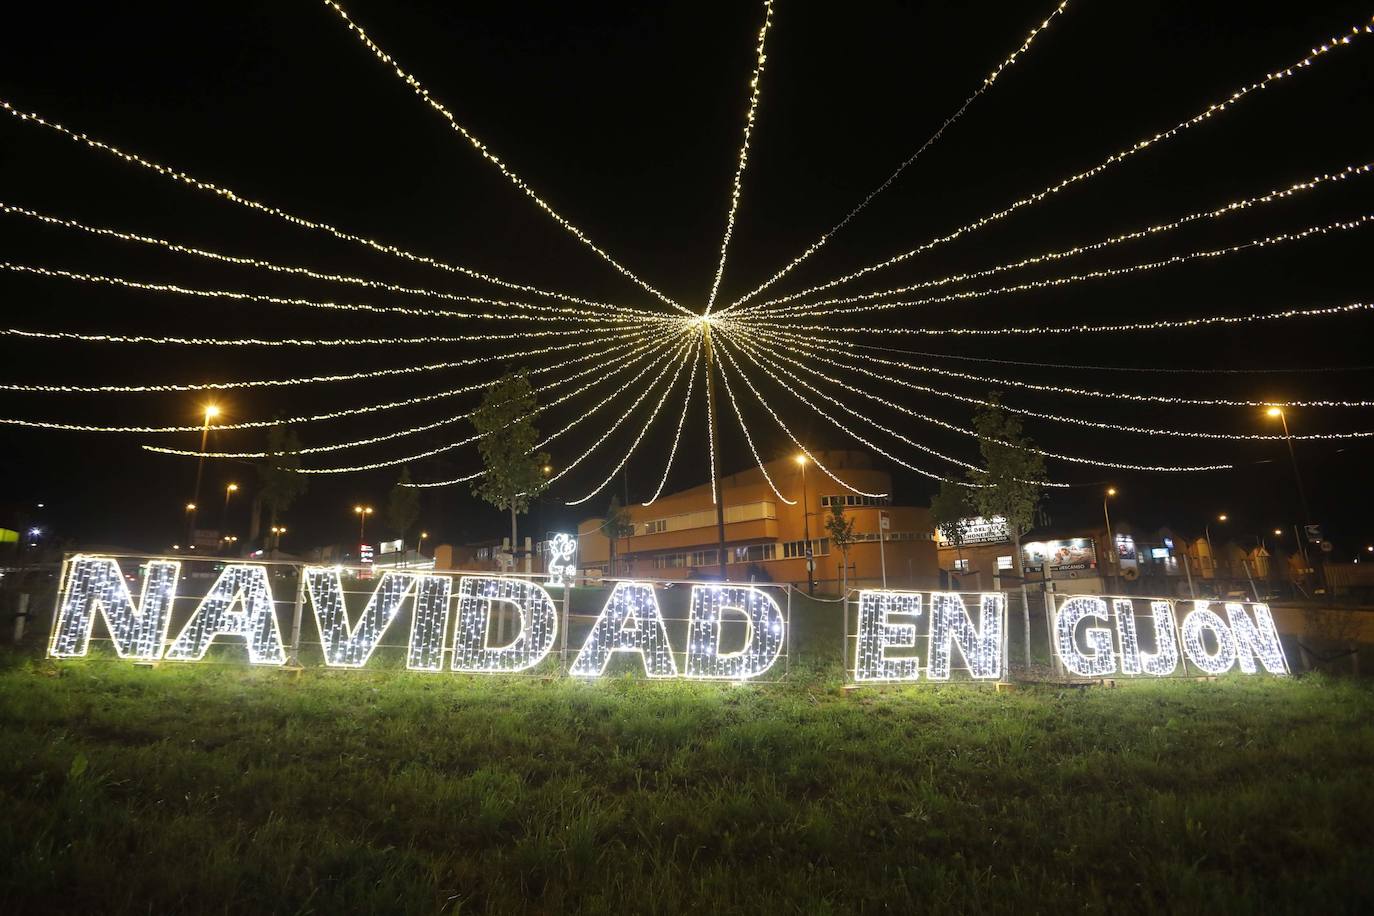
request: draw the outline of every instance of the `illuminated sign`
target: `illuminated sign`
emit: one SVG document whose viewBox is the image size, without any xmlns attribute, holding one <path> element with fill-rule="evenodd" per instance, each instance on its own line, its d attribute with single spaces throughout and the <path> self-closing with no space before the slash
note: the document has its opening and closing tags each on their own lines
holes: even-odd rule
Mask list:
<svg viewBox="0 0 1374 916">
<path fill-rule="evenodd" d="M 547 571 L 551 577 L 548 583 L 550 587 L 561 587 L 565 584 L 564 579 L 565 575 L 570 581 L 576 574 L 575 556 L 577 547 L 576 537 L 565 533 L 557 533 L 548 542 Z"/>
<path fill-rule="evenodd" d="M 927 680 L 947 681 L 956 667 L 973 679 L 999 679 L 1006 671 L 1005 597 L 1000 593 L 919 592 L 862 590 L 858 598 L 852 674 L 855 682 L 898 682 L 919 680 L 923 672 Z"/>
<path fill-rule="evenodd" d="M 1009 543 L 1011 539 L 1005 517 L 994 516 L 990 519 L 978 517 L 961 520 L 959 524 L 963 537 L 963 546 L 983 544 Z M 938 547 L 953 547 L 937 527 L 936 534 Z"/>
<path fill-rule="evenodd" d="M 1074 578 L 1096 568 L 1095 542 L 1088 537 L 1040 542 L 1034 542 L 1023 545 L 1024 564 L 1027 569 L 1041 569 L 1046 567 L 1050 578 Z"/>
<path fill-rule="evenodd" d="M 515 673 L 531 669 L 548 659 L 566 622 L 544 585 L 521 578 L 478 574 L 450 576 L 406 571 L 384 571 L 362 609 L 350 616 L 341 567 L 301 567 L 303 597 L 313 613 L 326 668 L 360 668 L 367 665 L 395 620 L 410 609 L 407 669 L 434 672 L 444 671 L 446 653 L 451 671 L 474 673 Z M 66 561 L 49 655 L 59 659 L 86 656 L 97 621 L 101 618 L 118 655 L 126 659 L 200 662 L 214 642 L 244 645 L 251 664 L 283 666 L 287 659 L 266 564 L 226 564 L 174 639 L 167 641 L 181 575 L 178 562 L 155 560 L 140 563 L 143 583 L 136 603 L 117 558 L 77 554 Z M 599 677 L 615 658 L 630 658 L 647 677 L 743 681 L 765 674 L 779 661 L 786 643 L 786 614 L 768 587 L 701 583 L 689 589 L 685 644 L 675 654 L 653 582 L 617 581 L 570 666 L 569 673 L 584 677 Z M 499 611 L 516 619 L 513 634 L 497 644 L 490 625 Z M 725 640 L 726 625 L 743 639 Z"/>
<path fill-rule="evenodd" d="M 1243 674 L 1256 674 L 1260 667 L 1271 674 L 1286 675 L 1289 671 L 1269 607 L 1261 603 L 1227 602 L 1077 595 L 1058 597 L 1054 625 L 1056 655 L 1069 673 L 1081 677 L 1156 676 L 1187 674 L 1189 663 L 1201 674 L 1220 675 L 1238 668 Z"/>
</svg>

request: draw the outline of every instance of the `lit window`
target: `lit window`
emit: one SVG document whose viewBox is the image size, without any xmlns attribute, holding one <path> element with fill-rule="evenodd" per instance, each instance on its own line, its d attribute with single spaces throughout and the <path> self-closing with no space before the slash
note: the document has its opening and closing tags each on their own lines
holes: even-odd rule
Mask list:
<svg viewBox="0 0 1374 916">
<path fill-rule="evenodd" d="M 1004 570 L 1009 570 L 1013 568 L 1013 556 L 1001 556 L 997 558 L 997 568 L 999 571 Z"/>
</svg>

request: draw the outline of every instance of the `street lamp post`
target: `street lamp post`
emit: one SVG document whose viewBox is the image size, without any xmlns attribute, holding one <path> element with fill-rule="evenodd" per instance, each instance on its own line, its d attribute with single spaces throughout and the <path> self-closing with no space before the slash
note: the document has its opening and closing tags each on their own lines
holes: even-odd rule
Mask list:
<svg viewBox="0 0 1374 916">
<path fill-rule="evenodd" d="M 200 500 L 200 488 L 202 480 L 205 454 L 208 438 L 208 430 L 212 419 L 218 416 L 220 411 L 217 405 L 209 404 L 204 407 L 203 418 L 202 435 L 200 444 L 194 490 L 192 498 L 188 506 L 188 541 L 194 547 L 194 533 L 196 524 L 197 506 Z"/>
<path fill-rule="evenodd" d="M 1209 548 L 1209 557 L 1213 573 L 1213 578 L 1216 577 L 1217 564 L 1215 552 L 1210 534 L 1210 520 L 1205 526 L 1205 538 Z M 1217 522 L 1224 523 L 1228 521 L 1228 514 L 1222 513 L 1217 516 Z"/>
<path fill-rule="evenodd" d="M 237 492 L 239 488 L 238 484 L 230 482 L 226 487 L 225 492 L 225 497 L 222 511 L 221 524 L 221 534 L 227 527 L 227 515 L 229 508 L 230 500 L 233 494 Z"/>
<path fill-rule="evenodd" d="M 373 508 L 369 506 L 356 505 L 354 510 L 359 518 L 360 529 L 359 540 L 360 547 L 365 541 L 365 525 L 367 517 L 373 513 Z"/>
<path fill-rule="evenodd" d="M 1276 417 L 1280 419 L 1298 493 L 1305 528 L 1310 528 L 1312 520 L 1299 467 L 1296 458 L 1293 440 L 1286 421 L 1286 412 L 1280 407 L 1271 405 L 1266 412 L 1269 417 Z M 1309 559 L 1304 536 L 1298 540 L 1298 548 L 1302 556 L 1305 569 L 1314 569 Z"/>
<path fill-rule="evenodd" d="M 807 458 L 805 454 L 798 454 L 795 459 L 800 468 L 802 480 L 803 498 L 802 502 L 804 529 L 804 555 L 807 569 L 808 595 L 814 596 L 814 560 L 809 529 L 809 501 L 806 482 L 806 476 Z"/>
<path fill-rule="evenodd" d="M 1108 499 L 1117 495 L 1116 487 L 1108 487 L 1104 494 L 1103 503 L 1103 509 L 1106 526 L 1107 550 L 1107 555 L 1113 571 L 1117 571 L 1119 566 L 1119 557 L 1112 531 L 1108 505 Z"/>
</svg>

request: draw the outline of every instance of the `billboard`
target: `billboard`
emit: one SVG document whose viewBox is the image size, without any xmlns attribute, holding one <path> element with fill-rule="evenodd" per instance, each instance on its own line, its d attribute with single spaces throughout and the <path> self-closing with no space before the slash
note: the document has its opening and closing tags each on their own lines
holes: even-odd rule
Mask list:
<svg viewBox="0 0 1374 916">
<path fill-rule="evenodd" d="M 1034 542 L 1023 545 L 1024 565 L 1027 570 L 1042 570 L 1048 578 L 1075 578 L 1095 574 L 1097 567 L 1095 543 L 1092 538 L 1075 538 L 1038 542 Z M 1134 552 L 1132 544 L 1132 557 Z"/>
</svg>

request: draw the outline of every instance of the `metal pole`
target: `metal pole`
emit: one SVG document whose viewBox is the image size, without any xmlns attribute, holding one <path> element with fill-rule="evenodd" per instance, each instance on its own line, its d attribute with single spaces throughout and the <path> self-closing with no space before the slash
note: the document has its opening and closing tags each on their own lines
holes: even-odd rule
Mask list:
<svg viewBox="0 0 1374 916">
<path fill-rule="evenodd" d="M 208 439 L 208 429 L 211 417 L 207 409 L 204 418 L 193 496 L 191 503 L 189 525 L 187 534 L 188 546 L 194 546 L 194 534 L 196 527 L 196 521 L 200 499 L 199 495 L 201 486 L 205 451 Z"/>
<path fill-rule="evenodd" d="M 305 587 L 304 567 L 297 565 L 295 569 L 298 581 L 294 603 L 291 642 L 291 651 L 287 664 L 291 666 L 300 667 L 299 654 Z"/>
<path fill-rule="evenodd" d="M 1191 574 L 1189 561 L 1186 545 L 1182 555 L 1185 574 L 1191 598 L 1196 599 L 1196 593 Z"/>
<path fill-rule="evenodd" d="M 1106 524 L 1107 546 L 1107 555 L 1111 569 L 1115 574 L 1118 569 L 1119 565 L 1119 557 L 1112 532 L 1108 507 L 1108 497 L 1104 495 L 1103 504 L 1104 517 Z M 1119 582 L 1115 587 L 1119 590 Z M 1114 574 L 1113 578 L 1117 578 Z"/>
<path fill-rule="evenodd" d="M 716 514 L 718 541 L 718 557 L 719 577 L 722 584 L 726 579 L 726 559 L 724 505 L 724 487 L 718 471 L 719 459 L 713 446 L 710 450 L 710 458 L 713 487 L 716 491 Z M 712 443 L 716 442 L 717 436 L 716 398 L 714 376 L 715 364 L 709 323 L 702 322 L 703 338 L 706 360 L 706 368 L 708 411 L 708 430 Z"/>
<path fill-rule="evenodd" d="M 883 590 L 887 590 L 887 580 L 885 562 L 885 534 L 888 516 L 880 512 L 879 517 L 880 555 L 880 560 Z"/>
<path fill-rule="evenodd" d="M 814 559 L 809 531 L 809 500 L 806 483 L 806 470 L 807 462 L 804 455 L 801 464 L 803 492 L 804 546 L 803 552 L 806 564 L 809 596 L 814 596 Z"/>
</svg>

